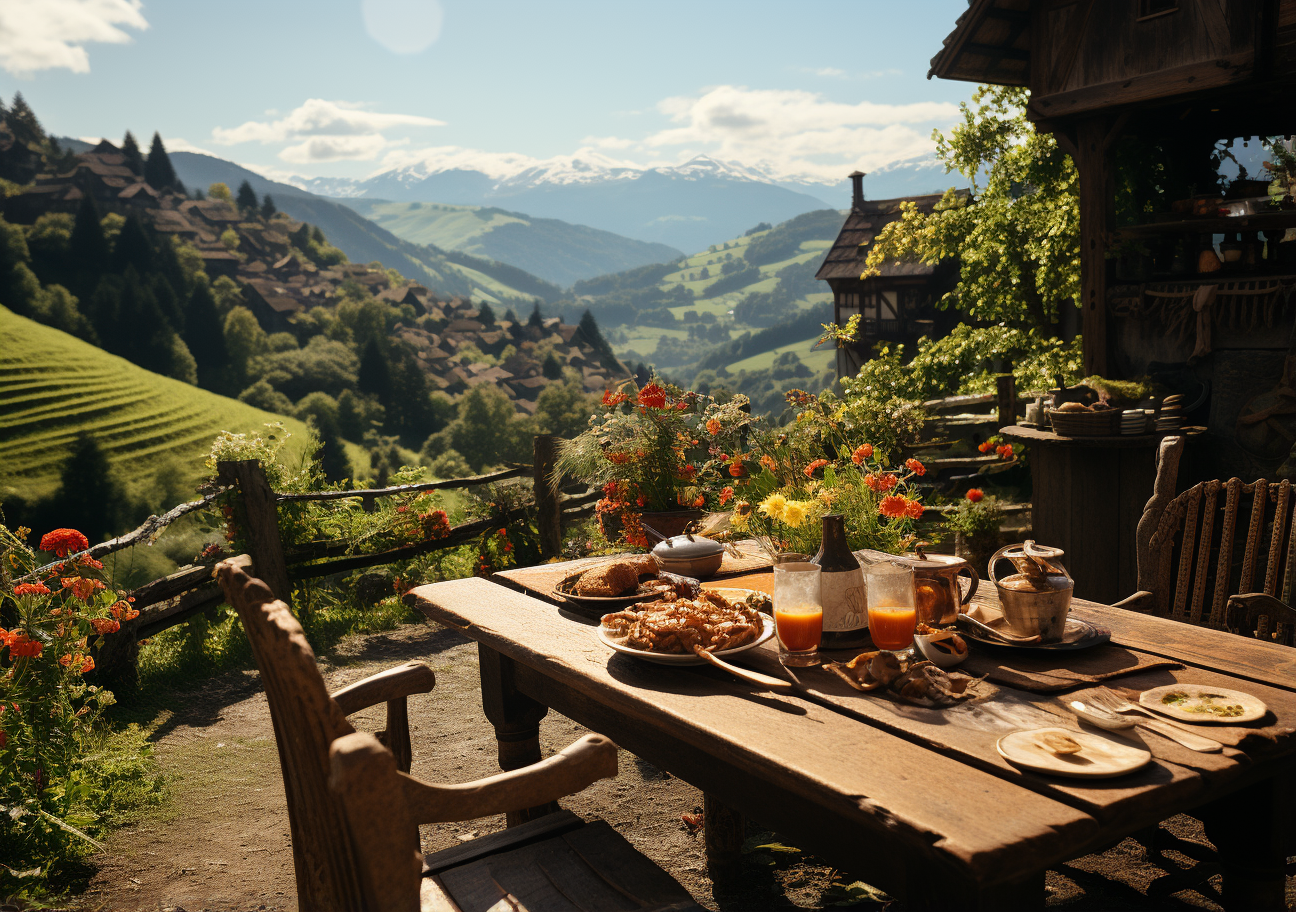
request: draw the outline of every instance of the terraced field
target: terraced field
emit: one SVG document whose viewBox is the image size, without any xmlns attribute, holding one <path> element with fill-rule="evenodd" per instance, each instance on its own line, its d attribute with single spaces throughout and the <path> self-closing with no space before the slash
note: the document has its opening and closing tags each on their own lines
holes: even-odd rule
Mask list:
<svg viewBox="0 0 1296 912">
<path fill-rule="evenodd" d="M 295 438 L 288 444 L 299 452 L 308 430 L 302 422 L 269 413 L 145 370 L 64 333 L 21 317 L 0 305 L 0 493 L 8 486 L 29 497 L 44 496 L 57 487 L 59 466 L 78 433 L 91 433 L 105 449 L 113 465 L 138 485 L 146 482 L 163 463 L 179 464 L 193 480 L 204 474 L 202 461 L 219 431 L 254 432 L 270 421 L 282 421 Z"/>
</svg>

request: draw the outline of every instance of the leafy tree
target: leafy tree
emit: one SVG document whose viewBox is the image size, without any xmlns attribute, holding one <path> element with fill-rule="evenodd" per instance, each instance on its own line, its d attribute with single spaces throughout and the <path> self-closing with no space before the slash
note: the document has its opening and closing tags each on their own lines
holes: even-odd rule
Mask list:
<svg viewBox="0 0 1296 912">
<path fill-rule="evenodd" d="M 185 341 L 197 364 L 197 375 L 198 385 L 209 390 L 223 390 L 230 359 L 225 340 L 222 324 L 210 286 L 205 282 L 197 282 L 189 298 L 185 326 Z"/>
<path fill-rule="evenodd" d="M 196 187 L 193 192 L 192 197 L 195 200 L 203 200 L 207 197 L 202 187 Z"/>
<path fill-rule="evenodd" d="M 236 197 L 236 204 L 239 210 L 244 213 L 254 212 L 258 209 L 259 203 L 256 194 L 249 181 L 245 180 L 239 185 Z"/>
<path fill-rule="evenodd" d="M 530 421 L 518 417 L 512 401 L 494 385 L 480 383 L 470 389 L 460 400 L 458 417 L 444 429 L 433 435 L 424 446 L 424 455 L 433 460 L 451 449 L 462 455 L 472 471 L 478 472 L 484 467 L 510 461 L 523 461 L 531 451 L 530 441 L 534 428 Z"/>
<path fill-rule="evenodd" d="M 256 359 L 253 372 L 294 401 L 316 391 L 335 397 L 357 384 L 358 360 L 350 347 L 344 343 L 321 336 L 313 336 L 304 348 L 298 349 L 294 338 L 289 334 L 283 334 L 291 344 L 290 348 L 273 351 Z M 268 347 L 274 349 L 275 337 L 281 334 L 266 338 Z"/>
<path fill-rule="evenodd" d="M 105 540 L 117 532 L 127 513 L 128 503 L 125 492 L 102 447 L 95 437 L 83 432 L 76 439 L 62 468 L 60 486 L 53 497 L 52 514 L 57 516 L 59 524 L 80 530 L 92 543 Z"/>
<path fill-rule="evenodd" d="M 294 416 L 309 423 L 314 429 L 320 441 L 320 447 L 316 454 L 316 458 L 327 480 L 331 482 L 338 482 L 352 476 L 352 470 L 340 433 L 338 403 L 324 392 L 313 392 L 302 398 L 294 408 Z"/>
<path fill-rule="evenodd" d="M 563 366 L 561 362 L 551 350 L 546 356 L 542 364 L 541 371 L 544 378 L 551 380 L 560 380 L 563 375 Z"/>
<path fill-rule="evenodd" d="M 268 221 L 273 218 L 278 211 L 270 194 L 266 193 L 263 199 L 260 212 L 262 218 Z"/>
<path fill-rule="evenodd" d="M 1078 187 L 1075 167 L 1050 134 L 1037 132 L 1026 116 L 1027 90 L 1009 87 L 981 87 L 969 103 L 961 103 L 962 122 L 946 136 L 936 131 L 937 157 L 949 172 L 957 171 L 972 184 L 970 199 L 949 189 L 933 213 L 924 216 L 912 203 L 902 204 L 903 217 L 883 228 L 869 253 L 865 276 L 876 274 L 885 262 L 895 259 L 914 259 L 929 264 L 957 258 L 961 275 L 955 288 L 941 299 L 940 306 L 959 308 L 974 318 L 1029 329 L 1056 330 L 1063 307 L 1072 307 L 1079 293 L 1079 240 Z"/>
<path fill-rule="evenodd" d="M 227 185 L 222 182 L 216 182 L 209 186 L 207 192 L 207 196 L 211 198 L 224 201 L 233 204 L 233 195 Z"/>
<path fill-rule="evenodd" d="M 268 348 L 267 337 L 252 311 L 241 305 L 232 307 L 226 316 L 224 322 L 224 333 L 226 346 L 229 356 L 232 379 L 236 385 L 243 383 L 246 377 L 251 359 L 264 353 Z"/>
<path fill-rule="evenodd" d="M 362 393 L 374 395 L 385 408 L 389 406 L 393 392 L 392 379 L 388 368 L 387 359 L 377 338 L 371 337 L 366 344 L 360 359 L 356 388 Z"/>
<path fill-rule="evenodd" d="M 125 163 L 135 175 L 143 176 L 145 164 L 144 158 L 137 142 L 131 131 L 127 130 L 122 142 L 121 151 L 126 159 Z"/>
<path fill-rule="evenodd" d="M 115 271 L 122 272 L 128 267 L 133 267 L 142 274 L 150 271 L 154 263 L 154 246 L 149 238 L 141 221 L 135 213 L 131 213 L 126 220 L 124 225 L 113 246 L 111 268 Z"/>
<path fill-rule="evenodd" d="M 219 239 L 221 243 L 228 251 L 232 252 L 237 250 L 240 243 L 240 239 L 238 233 L 232 228 L 227 228 L 222 233 Z"/>
<path fill-rule="evenodd" d="M 277 391 L 266 381 L 262 379 L 243 390 L 238 396 L 239 400 L 256 408 L 278 414 L 289 415 L 293 410 L 293 404 L 288 397 Z"/>
<path fill-rule="evenodd" d="M 375 397 L 358 395 L 354 390 L 344 389 L 337 399 L 337 416 L 341 435 L 348 440 L 359 443 L 364 439 L 365 435 L 375 431 L 382 426 L 385 414 L 384 409 Z M 452 417 L 454 409 L 452 405 L 451 412 Z"/>
<path fill-rule="evenodd" d="M 542 390 L 537 400 L 536 423 L 540 432 L 571 439 L 589 426 L 589 418 L 596 406 L 596 397 L 587 394 L 581 384 L 575 382 L 552 383 Z"/>
<path fill-rule="evenodd" d="M 149 185 L 159 190 L 171 189 L 178 184 L 178 178 L 164 147 L 160 134 L 155 132 L 148 157 L 144 169 L 144 178 Z"/>
</svg>

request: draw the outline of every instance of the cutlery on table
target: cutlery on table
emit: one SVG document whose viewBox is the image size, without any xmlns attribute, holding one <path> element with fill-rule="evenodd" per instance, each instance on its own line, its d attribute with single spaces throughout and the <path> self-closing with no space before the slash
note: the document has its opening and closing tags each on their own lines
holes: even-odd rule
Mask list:
<svg viewBox="0 0 1296 912">
<path fill-rule="evenodd" d="M 695 653 L 709 663 L 733 674 L 737 677 L 756 686 L 771 690 L 791 690 L 794 686 L 792 682 L 776 678 L 731 664 L 699 646 L 694 646 Z"/>
<path fill-rule="evenodd" d="M 1041 643 L 1041 637 L 1037 635 L 1031 636 L 1020 636 L 1002 631 L 988 625 L 965 613 L 960 612 L 956 620 L 956 625 L 961 626 L 983 636 L 987 636 L 996 642 L 1012 645 L 1035 645 Z"/>
<path fill-rule="evenodd" d="M 1200 752 L 1216 752 L 1222 750 L 1223 745 L 1219 742 L 1197 734 L 1156 716 L 1149 711 L 1132 703 L 1104 686 L 1090 691 L 1091 705 L 1089 709 L 1100 711 L 1147 728 L 1188 748 Z M 1137 718 L 1133 719 L 1120 715 L 1132 711 L 1140 714 Z"/>
</svg>

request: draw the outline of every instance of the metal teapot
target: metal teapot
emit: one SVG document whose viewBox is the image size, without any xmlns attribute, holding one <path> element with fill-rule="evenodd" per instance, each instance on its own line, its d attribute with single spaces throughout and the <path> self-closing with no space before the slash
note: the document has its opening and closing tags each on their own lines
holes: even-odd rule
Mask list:
<svg viewBox="0 0 1296 912">
<path fill-rule="evenodd" d="M 1010 632 L 1022 637 L 1039 636 L 1042 642 L 1057 642 L 1062 639 L 1073 593 L 1074 581 L 1059 560 L 1065 554 L 1061 549 L 1039 546 L 1031 539 L 1022 543 L 1005 546 L 997 551 L 989 561 L 988 576 L 996 587 L 1005 624 Z M 1001 579 L 995 575 L 996 565 L 1003 559 L 1011 560 L 1018 572 Z"/>
<path fill-rule="evenodd" d="M 914 575 L 915 604 L 918 621 L 933 627 L 952 625 L 966 608 L 979 586 L 980 579 L 975 569 L 964 558 L 943 554 L 927 554 L 919 544 L 915 552 L 899 555 L 885 555 L 880 552 L 866 551 L 856 552 L 857 556 L 866 555 L 866 561 L 884 559 L 908 567 Z M 960 581 L 960 577 L 967 577 L 969 584 L 965 591 Z"/>
</svg>

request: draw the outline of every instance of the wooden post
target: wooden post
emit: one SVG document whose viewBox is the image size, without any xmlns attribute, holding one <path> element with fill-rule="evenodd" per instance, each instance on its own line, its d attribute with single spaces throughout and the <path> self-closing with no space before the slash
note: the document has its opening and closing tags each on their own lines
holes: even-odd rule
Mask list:
<svg viewBox="0 0 1296 912">
<path fill-rule="evenodd" d="M 745 819 L 741 813 L 734 810 L 708 793 L 703 793 L 704 820 L 703 835 L 709 875 L 713 881 L 731 880 L 741 868 L 741 851 L 745 836 Z"/>
<path fill-rule="evenodd" d="M 479 670 L 484 713 L 495 729 L 500 770 L 509 771 L 540 762 L 539 723 L 547 714 L 549 708 L 517 690 L 514 678 L 514 661 L 479 642 Z M 512 827 L 560 809 L 555 801 L 545 805 L 506 813 L 506 825 Z"/>
<path fill-rule="evenodd" d="M 998 424 L 1000 428 L 1016 424 L 1016 402 L 1015 379 L 1012 373 L 1000 374 L 996 376 L 997 391 Z"/>
<path fill-rule="evenodd" d="M 536 435 L 533 441 L 533 468 L 534 492 L 537 508 L 537 522 L 542 560 L 557 557 L 561 551 L 562 535 L 561 506 L 560 496 L 553 476 L 557 453 L 557 438 L 551 435 Z"/>
<path fill-rule="evenodd" d="M 1077 125 L 1076 164 L 1079 178 L 1081 289 L 1081 299 L 1084 369 L 1087 375 L 1108 375 L 1106 287 L 1107 279 L 1106 247 L 1114 198 L 1110 150 L 1111 138 L 1106 117 L 1084 119 Z"/>
<path fill-rule="evenodd" d="M 291 605 L 291 589 L 277 521 L 277 505 L 263 468 L 257 459 L 218 463 L 218 477 L 222 484 L 236 483 L 239 488 L 250 554 L 253 560 L 253 570 L 256 576 L 266 583 L 277 598 Z"/>
</svg>

